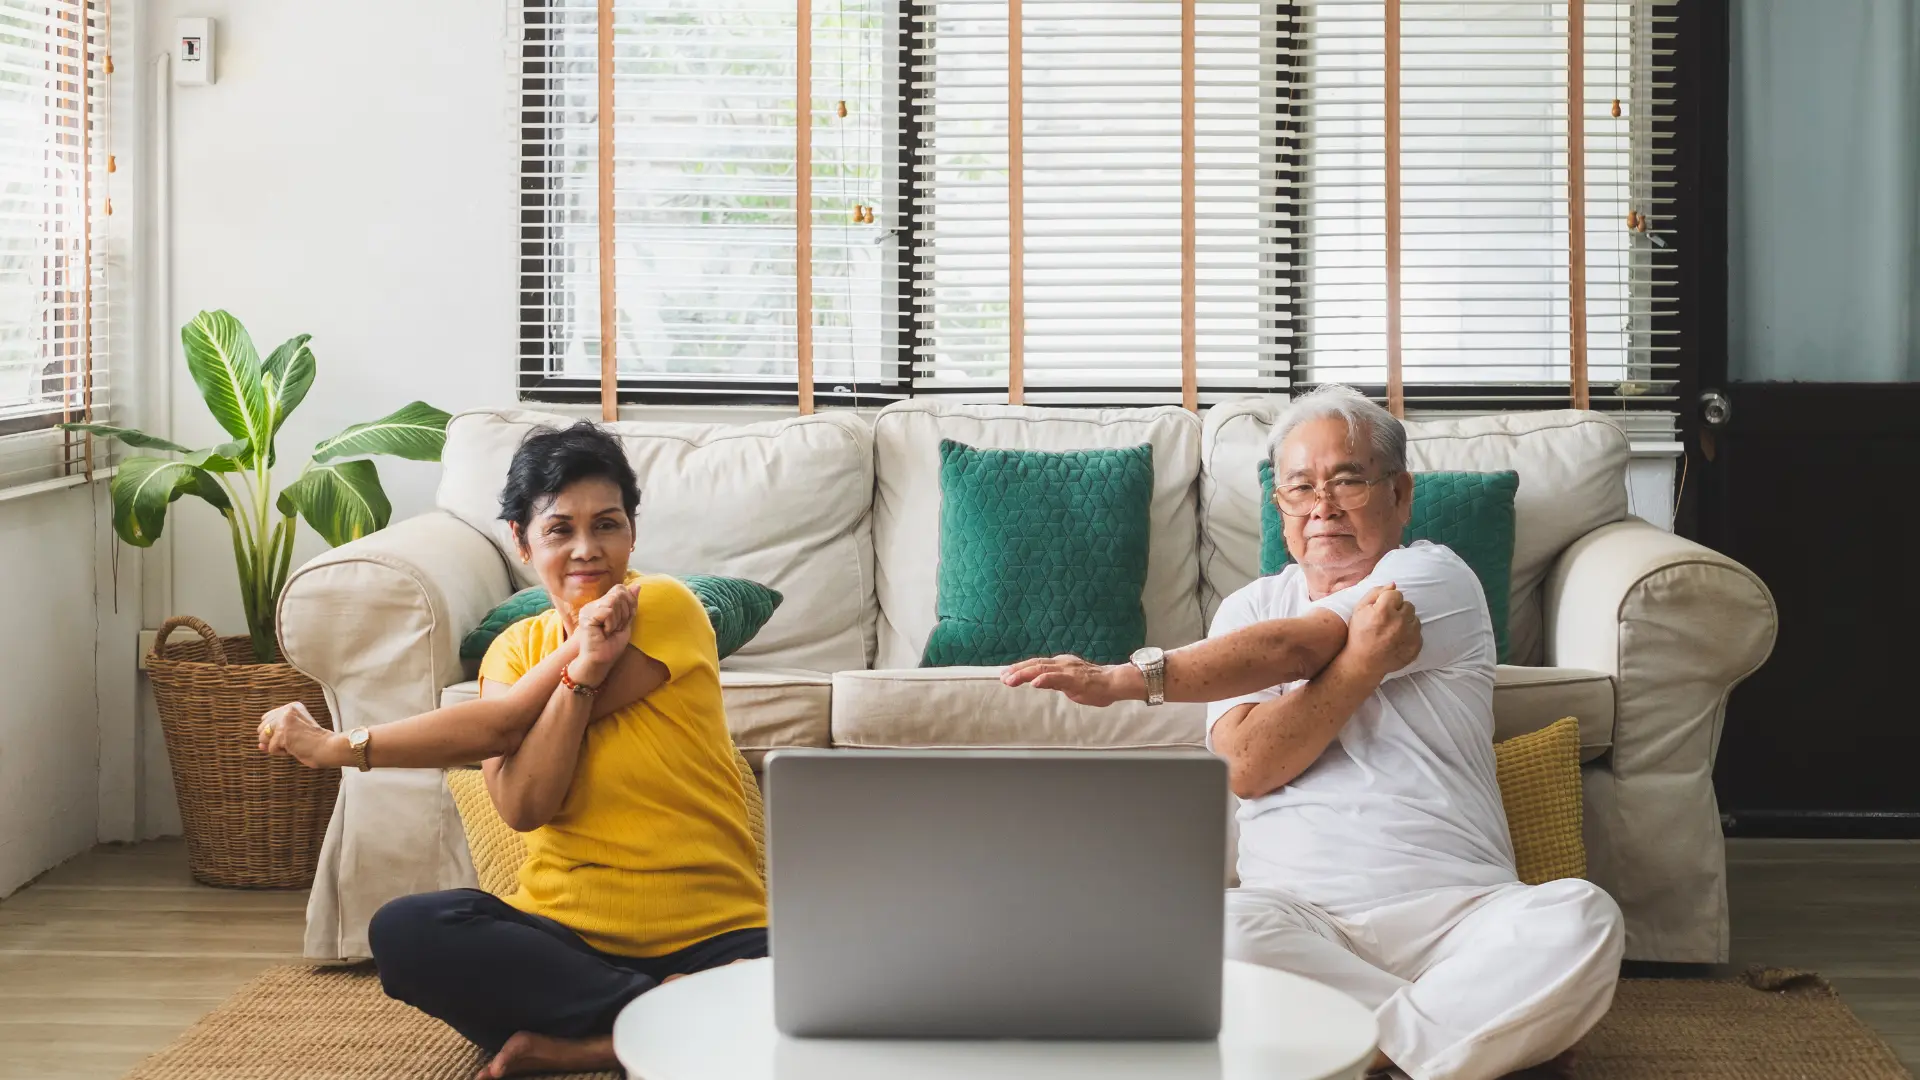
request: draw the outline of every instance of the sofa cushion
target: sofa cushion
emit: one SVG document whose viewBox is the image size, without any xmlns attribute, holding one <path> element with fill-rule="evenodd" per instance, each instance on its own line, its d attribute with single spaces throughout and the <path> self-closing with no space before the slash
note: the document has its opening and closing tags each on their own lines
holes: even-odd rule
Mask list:
<svg viewBox="0 0 1920 1080">
<path fill-rule="evenodd" d="M 1151 446 L 1062 452 L 982 449 L 942 440 L 942 502 L 938 573 L 938 619 L 922 656 L 922 666 L 998 665 L 1043 655 L 1073 653 L 1098 663 L 1120 663 L 1143 645 L 1145 632 L 1141 596 L 1148 565 L 1148 524 L 1154 477 Z"/>
<path fill-rule="evenodd" d="M 1564 878 L 1585 878 L 1588 869 L 1583 838 L 1583 781 L 1580 767 L 1581 735 L 1576 723 L 1569 717 L 1535 731 L 1496 743 L 1495 750 L 1497 779 L 1515 858 L 1516 876 L 1525 884 L 1536 885 Z"/>
<path fill-rule="evenodd" d="M 832 676 L 831 744 L 838 747 L 882 749 L 948 747 L 1019 748 L 1075 747 L 1098 748 L 1146 748 L 1205 745 L 1205 706 L 1179 702 L 1151 708 L 1140 702 L 1123 702 L 1104 709 L 1076 705 L 1058 693 L 1002 685 L 999 667 L 843 671 Z M 1582 762 L 1594 760 L 1611 748 L 1614 713 L 1613 680 L 1602 672 L 1560 668 L 1522 668 L 1502 665 L 1498 667 L 1494 700 L 1496 742 L 1542 729 L 1564 716 L 1579 718 Z"/>
<path fill-rule="evenodd" d="M 712 574 L 746 578 L 782 593 L 786 600 L 761 631 L 726 663 L 734 668 L 827 671 L 868 666 L 875 616 L 871 519 L 873 459 L 870 429 L 863 420 L 842 412 L 750 424 L 679 424 L 624 421 L 603 425 L 619 437 L 636 472 L 641 494 L 632 567 L 673 576 Z M 462 413 L 449 423 L 437 504 L 494 537 L 520 587 L 539 584 L 514 553 L 507 526 L 498 520 L 498 493 L 513 453 L 535 426 L 571 424 L 572 418 L 505 408 Z"/>
<path fill-rule="evenodd" d="M 1198 594 L 1198 526 L 1194 484 L 1199 472 L 1199 420 L 1178 407 L 1116 410 L 1047 409 L 916 400 L 892 404 L 878 413 L 873 427 L 875 473 L 873 532 L 876 556 L 875 583 L 879 607 L 877 668 L 896 669 L 918 666 L 936 618 L 941 495 L 940 442 L 946 438 L 976 447 L 1054 451 L 1151 445 L 1155 474 L 1150 516 L 1149 563 L 1143 598 L 1147 643 L 1168 648 L 1190 643 L 1204 635 L 1204 617 Z"/>
<path fill-rule="evenodd" d="M 1605 754 L 1612 747 L 1615 712 L 1614 685 L 1612 677 L 1602 672 L 1570 668 L 1521 667 L 1502 665 L 1497 668 L 1494 697 L 1495 741 L 1500 742 L 1545 728 L 1565 716 L 1577 719 L 1580 733 L 1580 761 L 1592 761 Z"/>
<path fill-rule="evenodd" d="M 1000 681 L 1000 667 L 951 667 L 838 672 L 832 678 L 832 744 L 837 747 L 876 749 L 919 748 L 1134 748 L 1204 747 L 1205 706 L 1178 702 L 1152 708 L 1141 702 L 1122 702 L 1104 709 L 1074 704 L 1058 693 L 1025 687 L 1009 688 Z"/>
<path fill-rule="evenodd" d="M 1575 540 L 1600 526 L 1624 519 L 1628 511 L 1625 477 L 1629 449 L 1625 433 L 1602 413 L 1566 410 L 1407 423 L 1409 467 L 1415 471 L 1518 472 L 1520 485 L 1515 497 L 1515 535 L 1509 608 L 1509 656 L 1516 664 L 1538 664 L 1544 657 L 1540 588 L 1553 560 Z M 1207 413 L 1202 438 L 1203 471 L 1200 484 L 1202 569 L 1209 609 L 1259 575 L 1260 495 L 1257 468 L 1274 420 L 1287 403 L 1285 398 L 1250 398 L 1216 405 Z"/>
<path fill-rule="evenodd" d="M 795 670 L 721 669 L 722 696 L 729 730 L 736 745 L 756 771 L 768 751 L 784 747 L 829 747 L 831 678 L 825 673 Z M 442 706 L 476 698 L 480 690 L 477 679 L 445 687 L 441 695 Z"/>
</svg>

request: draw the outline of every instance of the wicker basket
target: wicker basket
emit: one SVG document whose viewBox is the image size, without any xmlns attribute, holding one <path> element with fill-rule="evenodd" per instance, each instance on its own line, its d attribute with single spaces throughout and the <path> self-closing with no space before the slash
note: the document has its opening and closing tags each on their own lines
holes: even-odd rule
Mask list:
<svg viewBox="0 0 1920 1080">
<path fill-rule="evenodd" d="M 321 686 L 286 663 L 255 663 L 248 637 L 221 638 L 205 623 L 188 615 L 167 619 L 160 628 L 148 664 L 178 798 L 193 879 L 209 885 L 239 888 L 299 888 L 311 885 L 340 780 L 339 771 L 308 769 L 289 758 L 270 757 L 259 751 L 257 729 L 263 712 L 292 701 L 303 701 L 323 728 L 332 726 Z M 200 641 L 168 646 L 168 635 L 181 626 L 199 633 Z"/>
</svg>

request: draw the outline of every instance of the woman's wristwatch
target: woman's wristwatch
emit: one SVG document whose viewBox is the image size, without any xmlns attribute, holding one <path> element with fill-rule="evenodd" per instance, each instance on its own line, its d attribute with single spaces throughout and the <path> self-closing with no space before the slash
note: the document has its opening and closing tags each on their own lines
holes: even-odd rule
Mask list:
<svg viewBox="0 0 1920 1080">
<path fill-rule="evenodd" d="M 370 730 L 362 725 L 353 729 L 347 733 L 347 743 L 353 754 L 355 763 L 360 772 L 369 771 L 371 767 L 369 755 L 370 739 Z"/>
</svg>

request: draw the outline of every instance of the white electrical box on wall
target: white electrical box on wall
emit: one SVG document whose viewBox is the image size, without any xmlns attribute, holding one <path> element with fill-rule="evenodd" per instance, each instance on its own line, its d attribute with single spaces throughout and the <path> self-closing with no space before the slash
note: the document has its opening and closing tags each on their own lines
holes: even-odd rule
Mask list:
<svg viewBox="0 0 1920 1080">
<path fill-rule="evenodd" d="M 215 21 L 209 18 L 178 18 L 176 23 L 174 64 L 175 82 L 179 85 L 208 85 L 214 83 Z"/>
</svg>

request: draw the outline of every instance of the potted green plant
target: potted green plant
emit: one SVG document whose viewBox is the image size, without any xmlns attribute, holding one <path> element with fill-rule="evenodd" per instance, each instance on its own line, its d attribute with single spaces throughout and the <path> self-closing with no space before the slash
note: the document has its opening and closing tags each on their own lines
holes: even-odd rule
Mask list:
<svg viewBox="0 0 1920 1080">
<path fill-rule="evenodd" d="M 163 623 L 148 663 L 173 771 L 194 877 L 210 884 L 249 887 L 300 887 L 310 884 L 339 781 L 338 773 L 314 771 L 256 752 L 255 729 L 262 712 L 291 700 L 303 701 L 323 724 L 330 721 L 321 687 L 279 658 L 273 619 L 289 573 L 297 521 L 304 519 L 330 546 L 344 544 L 385 527 L 392 511 L 370 454 L 437 462 L 449 414 L 417 400 L 371 423 L 358 424 L 316 444 L 298 475 L 274 492 L 278 432 L 312 387 L 318 370 L 308 334 L 296 335 L 261 359 L 243 325 L 226 311 L 200 312 L 181 332 L 187 367 L 206 404 L 231 440 L 199 451 L 129 428 L 100 424 L 61 425 L 170 456 L 135 455 L 120 462 L 110 487 L 115 533 L 132 546 L 149 547 L 161 536 L 170 504 L 190 494 L 219 511 L 229 526 L 248 635 L 221 639 L 201 620 L 177 615 Z M 168 647 L 167 636 L 181 625 L 197 631 L 201 641 Z"/>
</svg>

